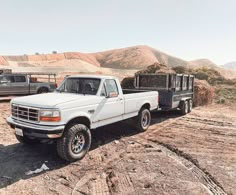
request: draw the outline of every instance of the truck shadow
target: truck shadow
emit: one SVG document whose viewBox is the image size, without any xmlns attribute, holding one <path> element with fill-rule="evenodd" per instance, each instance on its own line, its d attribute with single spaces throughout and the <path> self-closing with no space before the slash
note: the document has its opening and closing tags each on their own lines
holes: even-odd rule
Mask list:
<svg viewBox="0 0 236 195">
<path fill-rule="evenodd" d="M 14 144 L 5 146 L 0 144 L 0 189 L 12 184 L 22 179 L 28 179 L 39 175 L 45 172 L 30 175 L 26 175 L 26 172 L 35 170 L 41 167 L 45 163 L 49 169 L 48 171 L 56 170 L 69 165 L 70 163 L 64 161 L 59 158 L 56 152 L 55 144 L 39 144 L 31 146 L 24 145 L 19 143 Z M 90 150 L 94 150 L 99 147 L 103 145 L 107 144 L 122 137 L 127 137 L 140 133 L 135 130 L 135 128 L 123 122 L 112 124 L 92 131 L 92 145 Z M 152 119 L 152 124 L 157 124 L 170 118 L 175 118 L 181 116 L 176 112 L 160 112 L 156 113 L 152 113 L 153 121 Z"/>
<path fill-rule="evenodd" d="M 134 126 L 130 125 L 127 120 L 127 122 L 120 122 L 105 126 L 97 129 L 91 132 L 92 134 L 92 143 L 91 150 L 95 149 L 101 145 L 102 145 L 106 144 L 123 137 L 128 137 L 139 133 L 141 133 L 136 130 Z M 161 123 L 170 118 L 176 118 L 181 116 L 179 112 L 177 111 L 164 111 L 160 112 L 156 112 L 152 113 L 152 120 L 151 125 L 153 125 Z"/>
</svg>

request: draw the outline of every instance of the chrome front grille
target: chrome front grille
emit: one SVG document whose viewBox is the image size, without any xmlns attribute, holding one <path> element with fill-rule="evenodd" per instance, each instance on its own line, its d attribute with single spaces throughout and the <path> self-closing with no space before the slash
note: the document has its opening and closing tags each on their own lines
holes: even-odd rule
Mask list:
<svg viewBox="0 0 236 195">
<path fill-rule="evenodd" d="M 34 121 L 38 122 L 39 120 L 39 109 L 29 107 L 25 106 L 24 106 L 13 104 L 11 108 L 12 117 L 18 119 L 29 121 Z"/>
</svg>

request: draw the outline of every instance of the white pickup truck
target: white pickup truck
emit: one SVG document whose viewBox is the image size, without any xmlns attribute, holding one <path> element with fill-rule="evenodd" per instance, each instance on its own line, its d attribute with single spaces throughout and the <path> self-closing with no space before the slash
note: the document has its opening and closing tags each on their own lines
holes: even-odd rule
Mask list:
<svg viewBox="0 0 236 195">
<path fill-rule="evenodd" d="M 15 98 L 11 102 L 11 116 L 7 118 L 7 122 L 15 131 L 16 138 L 22 143 L 30 144 L 41 141 L 44 139 L 55 139 L 57 143 L 57 151 L 60 157 L 68 161 L 74 161 L 83 158 L 89 149 L 91 144 L 91 135 L 90 130 L 113 123 L 127 119 L 132 118 L 136 128 L 140 131 L 144 131 L 148 129 L 151 121 L 151 116 L 150 111 L 154 110 L 158 108 L 158 91 L 130 90 L 122 90 L 118 79 L 111 76 L 89 76 L 84 75 L 82 76 L 67 76 L 54 93 L 41 94 Z"/>
</svg>

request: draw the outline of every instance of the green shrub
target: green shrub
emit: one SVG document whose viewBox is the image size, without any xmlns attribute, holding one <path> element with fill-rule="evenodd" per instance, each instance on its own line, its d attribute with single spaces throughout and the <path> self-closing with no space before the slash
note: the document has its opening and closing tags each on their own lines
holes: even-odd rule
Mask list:
<svg viewBox="0 0 236 195">
<path fill-rule="evenodd" d="M 177 66 L 172 68 L 175 72 L 179 74 L 183 74 L 187 73 L 187 71 L 186 67 L 181 66 Z"/>
<path fill-rule="evenodd" d="M 195 72 L 195 77 L 200 80 L 204 80 L 208 81 L 209 76 L 208 75 L 206 72 L 202 72 L 202 70 L 200 73 L 200 71 L 196 73 Z"/>
</svg>

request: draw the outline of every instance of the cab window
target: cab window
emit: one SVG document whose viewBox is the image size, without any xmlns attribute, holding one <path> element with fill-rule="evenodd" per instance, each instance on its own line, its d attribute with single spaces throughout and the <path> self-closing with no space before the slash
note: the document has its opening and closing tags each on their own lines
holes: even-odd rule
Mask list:
<svg viewBox="0 0 236 195">
<path fill-rule="evenodd" d="M 0 83 L 3 82 L 11 83 L 14 82 L 14 77 L 12 76 L 4 76 L 0 77 Z"/>
<path fill-rule="evenodd" d="M 15 81 L 16 82 L 26 82 L 26 80 L 25 76 L 16 76 L 14 77 Z"/>
</svg>

